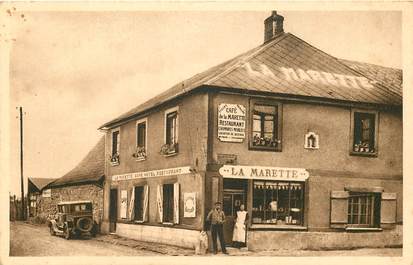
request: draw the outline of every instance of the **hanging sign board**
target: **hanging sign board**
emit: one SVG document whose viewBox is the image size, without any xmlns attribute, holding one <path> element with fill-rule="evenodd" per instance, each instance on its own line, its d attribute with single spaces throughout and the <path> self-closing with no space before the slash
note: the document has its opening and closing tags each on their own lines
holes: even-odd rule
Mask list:
<svg viewBox="0 0 413 265">
<path fill-rule="evenodd" d="M 246 114 L 246 109 L 243 105 L 235 104 L 227 104 L 223 103 L 218 106 L 218 140 L 225 142 L 242 142 L 245 138 Z"/>
<path fill-rule="evenodd" d="M 266 179 L 273 180 L 296 181 L 305 181 L 309 176 L 309 172 L 302 168 L 293 168 L 271 167 L 238 166 L 230 165 L 225 165 L 219 169 L 219 173 L 225 178 L 250 179 Z"/>
<path fill-rule="evenodd" d="M 184 193 L 184 217 L 196 217 L 196 193 Z"/>
<path fill-rule="evenodd" d="M 176 175 L 187 174 L 191 173 L 191 167 L 187 166 L 189 167 L 184 167 L 170 168 L 166 169 L 149 171 L 143 172 L 127 173 L 129 174 L 113 175 L 112 177 L 112 181 L 118 181 L 134 179 L 142 178 L 159 177 Z"/>
</svg>

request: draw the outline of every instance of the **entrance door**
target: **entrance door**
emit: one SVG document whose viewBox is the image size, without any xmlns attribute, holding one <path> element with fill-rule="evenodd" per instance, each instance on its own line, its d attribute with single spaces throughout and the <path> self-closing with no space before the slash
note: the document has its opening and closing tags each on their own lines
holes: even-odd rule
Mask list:
<svg viewBox="0 0 413 265">
<path fill-rule="evenodd" d="M 226 245 L 231 245 L 232 241 L 233 232 L 234 226 L 234 220 L 236 216 L 236 212 L 238 211 L 241 204 L 245 204 L 243 205 L 246 206 L 246 192 L 243 190 L 223 190 L 223 209 L 226 217 L 226 221 L 223 226 L 224 232 L 224 237 Z"/>
<path fill-rule="evenodd" d="M 109 214 L 109 222 L 110 224 L 109 231 L 112 232 L 112 233 L 116 231 L 117 212 L 118 204 L 117 206 L 118 196 L 118 190 L 116 189 L 111 189 L 110 191 L 110 195 Z"/>
</svg>

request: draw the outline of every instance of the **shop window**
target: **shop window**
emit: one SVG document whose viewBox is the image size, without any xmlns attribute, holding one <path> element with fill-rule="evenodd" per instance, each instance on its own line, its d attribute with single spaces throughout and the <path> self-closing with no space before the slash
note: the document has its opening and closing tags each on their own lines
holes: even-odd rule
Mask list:
<svg viewBox="0 0 413 265">
<path fill-rule="evenodd" d="M 116 130 L 112 132 L 112 148 L 111 152 L 110 161 L 112 164 L 113 165 L 118 165 L 119 163 L 119 155 L 120 137 L 120 131 L 118 130 Z"/>
<path fill-rule="evenodd" d="M 348 200 L 348 225 L 356 227 L 379 227 L 380 221 L 380 193 L 366 193 L 350 192 Z"/>
<path fill-rule="evenodd" d="M 257 224 L 261 223 L 279 225 L 303 225 L 304 197 L 304 183 L 294 182 L 266 181 L 254 181 L 253 194 L 252 222 Z"/>
<path fill-rule="evenodd" d="M 281 151 L 281 108 L 281 104 L 271 104 L 254 101 L 252 101 L 250 105 L 251 107 L 251 125 L 250 144 L 250 148 L 255 149 L 272 150 L 277 151 Z"/>
<path fill-rule="evenodd" d="M 351 154 L 370 155 L 377 155 L 377 128 L 378 116 L 377 112 L 371 111 L 357 111 L 352 110 L 352 137 L 353 137 Z"/>
<path fill-rule="evenodd" d="M 145 160 L 147 155 L 147 120 L 145 119 L 146 120 L 141 120 L 137 122 L 136 129 L 136 149 L 133 155 L 137 160 Z"/>
<path fill-rule="evenodd" d="M 174 154 L 178 152 L 178 111 L 176 107 L 172 109 L 165 112 L 165 143 L 162 147 L 161 150 L 161 154 L 167 155 Z"/>
</svg>

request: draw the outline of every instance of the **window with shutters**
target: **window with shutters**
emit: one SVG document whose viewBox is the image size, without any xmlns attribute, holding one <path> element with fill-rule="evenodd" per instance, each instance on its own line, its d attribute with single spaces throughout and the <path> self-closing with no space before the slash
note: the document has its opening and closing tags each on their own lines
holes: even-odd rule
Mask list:
<svg viewBox="0 0 413 265">
<path fill-rule="evenodd" d="M 377 156 L 377 150 L 378 116 L 378 112 L 376 111 L 356 110 L 352 110 L 352 122 L 351 126 L 352 130 L 351 154 L 356 155 L 373 156 Z"/>
<path fill-rule="evenodd" d="M 395 193 L 383 192 L 383 188 L 379 187 L 364 188 L 356 187 L 351 187 L 341 191 L 331 191 L 330 202 L 330 228 L 344 228 L 350 230 L 372 230 L 370 229 L 381 230 L 382 225 L 392 225 L 396 224 L 397 206 L 397 194 Z"/>
<path fill-rule="evenodd" d="M 163 192 L 163 222 L 168 223 L 173 223 L 174 219 L 174 185 L 172 184 L 164 184 L 162 188 L 163 189 L 162 194 Z"/>
<path fill-rule="evenodd" d="M 251 100 L 250 105 L 251 126 L 250 135 L 250 149 L 259 150 L 277 151 L 281 151 L 281 124 L 282 118 L 281 113 L 281 104 L 267 101 L 263 101 Z"/>
<path fill-rule="evenodd" d="M 143 221 L 144 202 L 144 186 L 137 186 L 133 189 L 135 189 L 134 196 L 135 194 L 134 203 L 134 220 L 139 221 Z"/>
<path fill-rule="evenodd" d="M 350 192 L 348 200 L 348 225 L 354 227 L 380 227 L 380 193 L 370 193 Z"/>
</svg>

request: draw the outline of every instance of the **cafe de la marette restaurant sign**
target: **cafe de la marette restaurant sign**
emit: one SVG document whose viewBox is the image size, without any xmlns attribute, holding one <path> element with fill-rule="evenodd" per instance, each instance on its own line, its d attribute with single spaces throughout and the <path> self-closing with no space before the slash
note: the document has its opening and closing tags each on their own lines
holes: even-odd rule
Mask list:
<svg viewBox="0 0 413 265">
<path fill-rule="evenodd" d="M 161 177 L 166 176 L 171 176 L 176 175 L 187 174 L 191 173 L 191 167 L 187 166 L 188 167 L 182 167 L 172 168 L 157 170 L 141 172 L 130 173 L 118 175 L 113 175 L 112 177 L 112 181 L 119 181 L 135 179 L 142 178 Z"/>
<path fill-rule="evenodd" d="M 309 172 L 302 168 L 295 168 L 273 167 L 247 166 L 224 165 L 219 169 L 219 173 L 225 178 L 250 179 L 265 179 L 274 180 L 297 181 L 305 181 L 309 176 Z"/>
<path fill-rule="evenodd" d="M 224 104 L 219 104 L 218 109 L 218 140 L 225 142 L 242 142 L 245 138 L 246 111 L 245 106 L 238 104 L 232 104 L 222 103 Z"/>
</svg>

